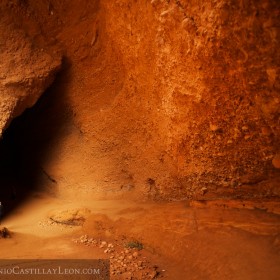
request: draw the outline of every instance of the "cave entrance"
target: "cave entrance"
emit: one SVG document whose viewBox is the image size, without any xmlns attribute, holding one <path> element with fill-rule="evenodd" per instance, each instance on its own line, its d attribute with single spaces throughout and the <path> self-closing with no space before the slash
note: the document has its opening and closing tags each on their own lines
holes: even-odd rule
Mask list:
<svg viewBox="0 0 280 280">
<path fill-rule="evenodd" d="M 4 210 L 4 216 L 9 214 L 15 208 L 35 192 L 43 190 L 44 183 L 48 182 L 48 186 L 56 187 L 56 180 L 49 175 L 44 169 L 44 161 L 50 154 L 54 155 L 57 144 L 63 135 L 69 128 L 72 113 L 67 104 L 67 88 L 71 77 L 70 64 L 65 62 L 62 69 L 51 86 L 46 91 L 32 108 L 28 109 L 20 116 L 14 119 L 4 133 L 0 143 L 0 201 L 2 202 Z"/>
</svg>

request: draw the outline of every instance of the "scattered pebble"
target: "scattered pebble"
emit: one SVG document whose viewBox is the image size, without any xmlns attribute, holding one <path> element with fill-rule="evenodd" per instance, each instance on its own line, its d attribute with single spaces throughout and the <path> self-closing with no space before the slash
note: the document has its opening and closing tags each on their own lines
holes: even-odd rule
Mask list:
<svg viewBox="0 0 280 280">
<path fill-rule="evenodd" d="M 276 154 L 273 159 L 272 162 L 273 166 L 278 169 L 280 169 L 280 154 Z"/>
<path fill-rule="evenodd" d="M 137 250 L 133 249 L 123 248 L 124 245 L 109 243 L 103 240 L 97 240 L 87 235 L 83 235 L 78 238 L 73 240 L 73 242 L 83 244 L 87 246 L 96 246 L 97 248 L 104 249 L 104 254 L 107 254 L 110 261 L 110 272 L 111 276 L 118 277 L 116 276 L 123 277 L 122 279 L 143 279 L 148 280 L 155 279 L 159 274 L 156 266 L 150 264 L 145 256 L 141 256 Z M 162 271 L 159 273 L 163 273 L 163 269 Z"/>
<path fill-rule="evenodd" d="M 244 127 L 243 125 L 241 129 L 244 131 L 248 131 L 249 130 L 248 126 L 245 125 Z"/>
<path fill-rule="evenodd" d="M 204 195 L 206 194 L 208 190 L 207 187 L 202 187 L 201 190 L 201 194 Z"/>
<path fill-rule="evenodd" d="M 263 127 L 262 126 L 261 131 L 264 136 L 270 136 L 272 133 L 271 129 L 268 127 Z"/>
<path fill-rule="evenodd" d="M 219 127 L 216 125 L 210 123 L 210 130 L 214 132 L 219 130 Z"/>
<path fill-rule="evenodd" d="M 107 242 L 106 241 L 102 241 L 100 246 L 99 247 L 99 248 L 103 248 L 107 246 Z"/>
<path fill-rule="evenodd" d="M 6 227 L 4 227 L 0 229 L 0 238 L 10 238 L 11 237 L 10 232 Z"/>
</svg>

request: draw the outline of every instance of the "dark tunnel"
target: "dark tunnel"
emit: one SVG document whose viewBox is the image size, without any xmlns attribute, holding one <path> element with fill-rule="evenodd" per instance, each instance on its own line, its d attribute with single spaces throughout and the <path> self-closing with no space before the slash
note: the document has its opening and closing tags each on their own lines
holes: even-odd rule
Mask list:
<svg viewBox="0 0 280 280">
<path fill-rule="evenodd" d="M 32 108 L 27 109 L 22 115 L 14 119 L 10 125 L 3 134 L 0 144 L 0 200 L 3 206 L 3 215 L 4 217 L 35 192 L 41 190 L 44 181 L 54 188 L 58 182 L 45 171 L 43 166 L 45 158 L 52 153 L 61 136 L 67 132 L 67 127 L 71 118 L 71 110 L 68 109 L 67 102 L 67 84 L 70 78 L 71 73 L 70 68 L 70 63 L 64 60 L 62 69 L 51 86 L 46 91 Z M 48 191 L 53 192 L 52 188 Z"/>
</svg>

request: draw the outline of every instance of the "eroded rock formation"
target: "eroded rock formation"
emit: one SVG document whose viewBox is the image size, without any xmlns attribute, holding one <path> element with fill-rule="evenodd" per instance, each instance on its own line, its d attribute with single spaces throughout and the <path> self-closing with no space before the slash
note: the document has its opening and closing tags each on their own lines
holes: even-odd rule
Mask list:
<svg viewBox="0 0 280 280">
<path fill-rule="evenodd" d="M 209 191 L 216 195 L 221 190 L 224 196 L 227 192 L 232 195 L 252 193 L 249 185 L 259 183 L 265 185 L 265 180 L 279 174 L 273 165 L 273 160 L 279 152 L 280 127 L 279 122 L 280 111 L 279 80 L 279 3 L 275 1 L 160 1 L 155 0 L 147 4 L 122 1 L 113 2 L 105 1 L 106 29 L 123 59 L 123 64 L 128 76 L 127 83 L 135 92 L 131 99 L 136 100 L 134 108 L 141 107 L 138 111 L 147 119 L 152 118 L 154 126 L 148 130 L 159 143 L 157 147 L 161 146 L 162 158 L 174 167 L 171 171 L 182 191 L 195 194 Z M 264 186 L 264 193 L 260 188 L 253 195 L 279 194 L 279 182 Z M 151 175 L 157 182 L 163 175 Z M 158 165 L 161 165 L 158 154 Z"/>
<path fill-rule="evenodd" d="M 28 35 L 28 31 L 24 29 L 18 21 L 15 13 L 12 10 L 18 8 L 13 1 L 1 1 L 0 6 L 0 36 L 1 40 L 0 45 L 0 137 L 5 128 L 9 125 L 12 119 L 20 115 L 25 109 L 33 106 L 44 91 L 51 83 L 54 79 L 55 74 L 58 70 L 61 63 L 59 54 L 51 54 L 41 46 L 37 44 L 35 39 Z"/>
<path fill-rule="evenodd" d="M 71 64 L 64 82 L 53 89 L 59 105 L 46 109 L 49 115 L 55 115 L 57 120 L 66 118 L 61 115 L 62 104 L 67 107 L 67 127 L 61 135 L 56 135 L 55 145 L 50 146 L 47 156 L 40 160 L 40 164 L 64 191 L 79 189 L 81 194 L 90 192 L 112 194 L 127 192 L 131 190 L 157 197 L 177 198 L 202 197 L 266 197 L 279 196 L 280 99 L 279 66 L 280 57 L 279 48 L 279 0 L 255 1 L 222 0 L 196 1 L 176 0 L 128 1 L 52 1 L 44 2 L 31 0 L 20 6 L 20 1 L 13 1 L 21 7 L 18 12 L 24 21 L 29 17 L 40 26 L 40 31 L 51 42 L 49 47 L 59 46 Z M 50 57 L 45 54 L 40 59 L 35 55 L 42 74 L 45 78 L 57 65 L 49 66 Z M 30 90 L 36 89 L 42 82 L 25 70 L 18 80 L 28 84 L 29 77 L 34 77 L 34 82 L 30 82 Z M 12 50 L 13 46 L 10 42 L 6 48 L 12 53 L 30 52 L 29 47 Z M 35 139 L 25 139 L 38 146 L 42 140 L 40 135 Z M 33 137 L 35 128 L 41 127 L 33 119 L 34 128 L 26 128 Z M 44 119 L 46 129 L 54 124 L 51 116 L 49 121 Z M 59 96 L 63 91 L 65 96 L 63 103 Z M 31 35 L 36 35 L 38 31 L 29 30 Z"/>
</svg>

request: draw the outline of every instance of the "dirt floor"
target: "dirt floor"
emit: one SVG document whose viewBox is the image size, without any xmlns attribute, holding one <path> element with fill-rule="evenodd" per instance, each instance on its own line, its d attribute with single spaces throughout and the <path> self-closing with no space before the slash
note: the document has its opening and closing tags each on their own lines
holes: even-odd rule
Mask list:
<svg viewBox="0 0 280 280">
<path fill-rule="evenodd" d="M 65 199 L 40 192 L 31 194 L 29 198 L 4 219 L 1 224 L 9 229 L 11 233 L 11 238 L 0 239 L 1 255 L 5 258 L 34 259 L 49 258 L 86 258 L 90 259 L 101 258 L 110 259 L 111 267 L 111 279 L 168 279 L 173 280 L 196 279 L 274 279 L 278 279 L 280 272 L 280 214 L 279 203 L 263 203 L 260 209 L 255 208 L 255 204 L 249 201 L 218 201 L 209 203 L 196 201 L 190 202 L 156 203 L 138 202 L 126 200 L 83 200 Z"/>
</svg>

